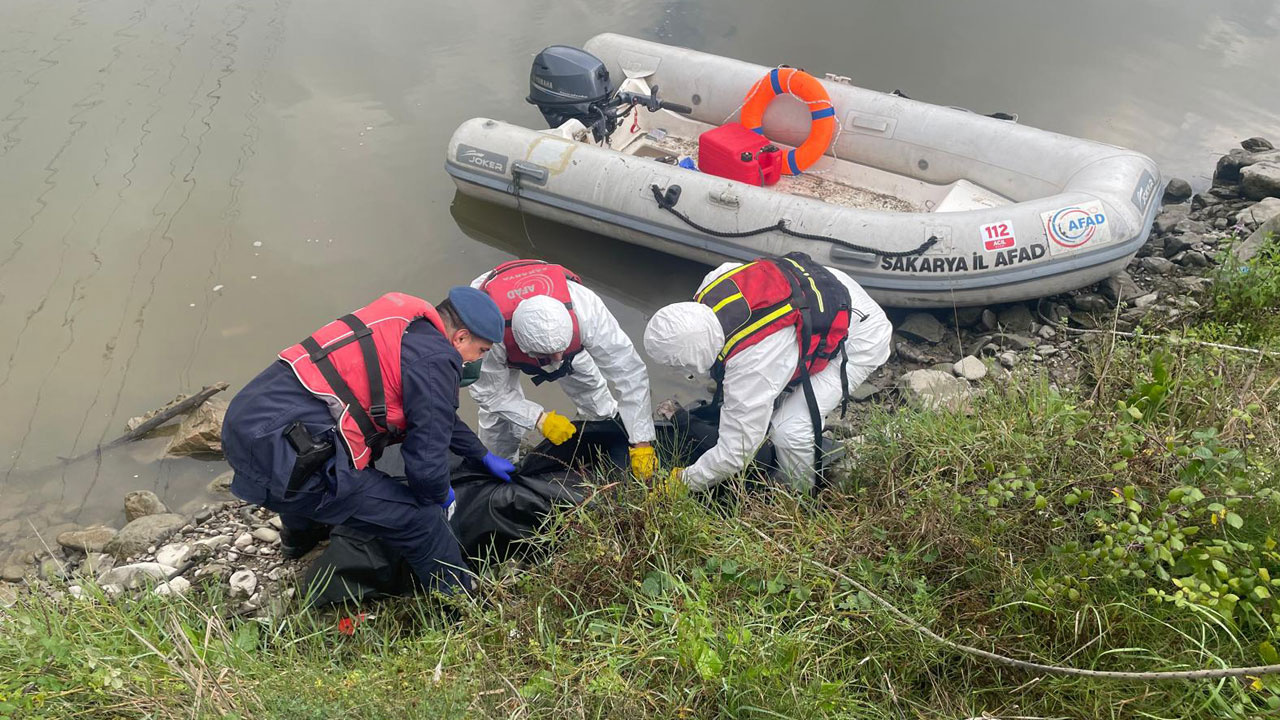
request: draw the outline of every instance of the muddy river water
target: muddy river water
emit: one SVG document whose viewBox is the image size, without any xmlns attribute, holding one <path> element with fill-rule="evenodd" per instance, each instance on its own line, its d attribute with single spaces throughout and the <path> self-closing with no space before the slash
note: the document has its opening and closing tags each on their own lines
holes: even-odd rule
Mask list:
<svg viewBox="0 0 1280 720">
<path fill-rule="evenodd" d="M 706 268 L 456 197 L 442 166 L 445 143 L 458 122 L 480 114 L 538 126 L 542 119 L 524 100 L 531 56 L 548 43 L 580 44 L 596 32 L 614 31 L 756 61 L 848 75 L 859 85 L 984 112 L 1017 111 L 1023 123 L 1137 149 L 1157 159 L 1165 173 L 1205 186 L 1216 156 L 1252 134 L 1280 140 L 1280 4 L 1270 0 L 1079 2 L 978 1 L 694 0 L 667 2 L 339 2 L 324 0 L 0 0 L 0 549 L 34 543 L 33 532 L 122 519 L 121 496 L 130 489 L 155 489 L 174 509 L 203 499 L 206 482 L 227 468 L 220 462 L 160 458 L 164 439 L 142 441 L 72 465 L 55 463 L 118 436 L 126 419 L 202 385 L 225 379 L 235 391 L 279 351 L 325 322 L 393 288 L 433 299 L 513 255 L 539 256 L 572 265 L 598 291 L 636 339 L 654 308 L 687 295 Z M 677 389 L 678 377 L 655 373 L 658 396 Z M 563 395 L 541 391 L 539 398 L 563 408 Z"/>
</svg>

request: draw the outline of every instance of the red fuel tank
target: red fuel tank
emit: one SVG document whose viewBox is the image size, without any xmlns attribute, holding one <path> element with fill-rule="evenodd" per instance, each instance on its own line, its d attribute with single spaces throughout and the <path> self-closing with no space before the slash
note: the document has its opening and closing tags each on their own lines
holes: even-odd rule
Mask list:
<svg viewBox="0 0 1280 720">
<path fill-rule="evenodd" d="M 763 136 L 747 129 L 739 123 L 731 123 L 702 133 L 699 137 L 698 169 L 705 173 L 758 186 L 768 186 L 777 182 L 781 174 L 782 155 L 779 149 Z"/>
</svg>

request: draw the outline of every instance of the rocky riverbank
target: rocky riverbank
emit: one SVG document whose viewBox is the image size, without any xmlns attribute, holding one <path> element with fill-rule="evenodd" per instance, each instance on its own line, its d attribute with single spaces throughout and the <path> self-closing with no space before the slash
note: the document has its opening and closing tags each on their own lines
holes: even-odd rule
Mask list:
<svg viewBox="0 0 1280 720">
<path fill-rule="evenodd" d="M 1158 332 L 1202 316 L 1203 300 L 1219 263 L 1255 252 L 1268 233 L 1280 226 L 1280 152 L 1264 139 L 1252 138 L 1219 160 L 1209 189 L 1196 195 L 1184 180 L 1169 181 L 1151 235 L 1127 270 L 1093 287 L 1032 302 L 942 311 L 894 313 L 893 357 L 853 394 L 864 405 L 893 405 L 902 402 L 961 410 L 984 384 L 1044 373 L 1051 382 L 1067 385 L 1075 379 L 1084 344 L 1110 330 Z M 230 472 L 213 482 L 210 495 L 228 497 L 186 513 L 171 513 L 152 491 L 130 492 L 123 500 L 126 523 L 119 529 L 102 526 L 76 527 L 64 524 L 40 536 L 38 547 L 0 552 L 0 606 L 13 604 L 22 592 L 36 591 L 69 601 L 98 596 L 85 589 L 93 583 L 109 598 L 136 596 L 143 593 L 180 594 L 210 590 L 213 596 L 225 599 L 224 610 L 239 614 L 271 613 L 289 604 L 295 594 L 296 576 L 311 560 L 288 561 L 279 554 L 280 518 L 227 496 Z M 207 429 L 220 427 L 220 405 L 210 403 L 196 415 L 203 425 L 202 448 L 211 449 L 218 440 Z"/>
</svg>

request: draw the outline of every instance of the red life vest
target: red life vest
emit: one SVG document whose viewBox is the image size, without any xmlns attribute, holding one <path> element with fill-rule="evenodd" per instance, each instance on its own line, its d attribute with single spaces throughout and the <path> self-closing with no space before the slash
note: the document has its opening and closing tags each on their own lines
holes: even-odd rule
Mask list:
<svg viewBox="0 0 1280 720">
<path fill-rule="evenodd" d="M 801 357 L 791 381 L 795 385 L 805 374 L 812 375 L 824 369 L 835 355 L 840 353 L 849 332 L 851 320 L 849 290 L 829 271 L 803 253 L 796 252 L 777 259 L 762 258 L 729 271 L 709 283 L 696 294 L 695 300 L 712 308 L 724 331 L 725 343 L 712 370 L 713 377 L 722 377 L 724 364 L 730 358 L 774 333 L 787 328 L 795 328 Z"/>
<path fill-rule="evenodd" d="M 535 385 L 555 380 L 572 373 L 572 358 L 582 350 L 578 319 L 574 311 L 567 281 L 581 283 L 580 277 L 562 266 L 538 260 L 512 260 L 500 265 L 491 272 L 480 288 L 496 302 L 505 321 L 504 342 L 508 366 L 517 368 L 532 377 Z M 543 294 L 563 303 L 568 311 L 573 325 L 572 336 L 560 367 L 551 372 L 544 371 L 537 361 L 516 344 L 512 329 L 512 320 L 515 309 L 525 299 Z"/>
<path fill-rule="evenodd" d="M 301 384 L 328 405 L 339 427 L 355 468 L 362 469 L 378 459 L 386 445 L 402 441 L 405 428 L 401 375 L 401 341 L 408 324 L 418 318 L 425 318 L 443 334 L 446 329 L 435 308 L 425 301 L 402 293 L 388 293 L 370 304 L 326 325 L 303 341 L 280 352 L 279 357 L 289 364 Z"/>
</svg>

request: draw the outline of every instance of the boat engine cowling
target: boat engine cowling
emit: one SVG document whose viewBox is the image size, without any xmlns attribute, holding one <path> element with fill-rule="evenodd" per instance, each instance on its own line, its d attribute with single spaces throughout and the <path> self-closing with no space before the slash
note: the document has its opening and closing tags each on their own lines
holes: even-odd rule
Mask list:
<svg viewBox="0 0 1280 720">
<path fill-rule="evenodd" d="M 554 45 L 544 49 L 534 59 L 530 73 L 530 93 L 526 100 L 537 106 L 551 127 L 557 127 L 569 120 L 576 119 L 594 131 L 598 142 L 612 132 L 610 107 L 613 102 L 616 89 L 611 82 L 608 69 L 600 59 L 581 49 L 560 45 Z"/>
</svg>

